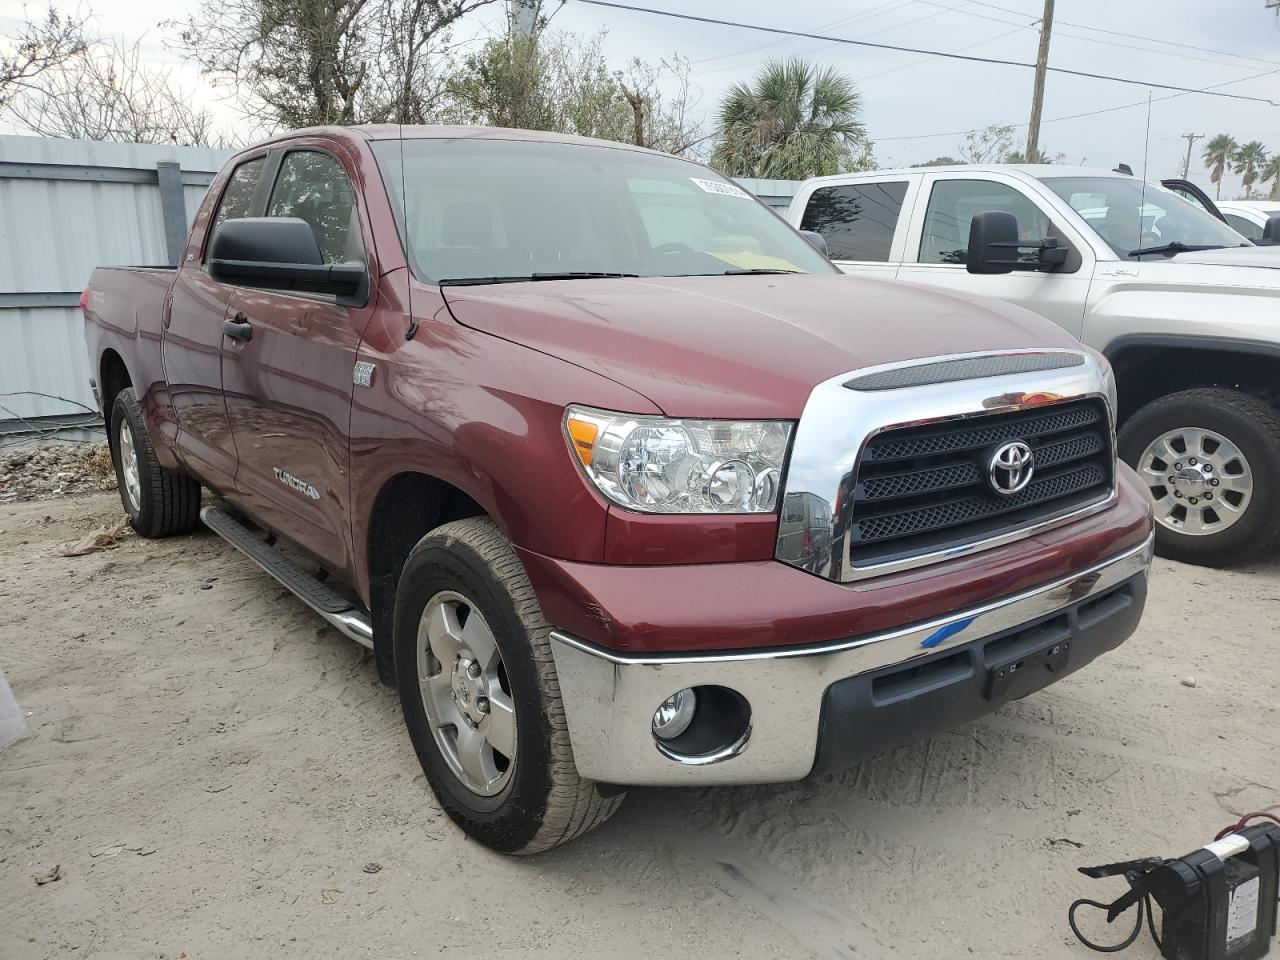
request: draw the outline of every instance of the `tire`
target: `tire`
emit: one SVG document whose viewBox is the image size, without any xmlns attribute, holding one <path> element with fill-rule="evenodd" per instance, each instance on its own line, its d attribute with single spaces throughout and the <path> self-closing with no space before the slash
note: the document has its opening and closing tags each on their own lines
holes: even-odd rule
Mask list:
<svg viewBox="0 0 1280 960">
<path fill-rule="evenodd" d="M 112 408 L 110 422 L 110 445 L 121 500 L 133 529 L 142 537 L 157 538 L 188 532 L 198 527 L 201 493 L 200 484 L 188 475 L 162 467 L 155 456 L 135 390 L 129 387 L 117 395 Z"/>
<path fill-rule="evenodd" d="M 428 781 L 443 809 L 469 836 L 496 851 L 524 855 L 538 853 L 580 836 L 608 819 L 622 803 L 623 793 L 577 775 L 545 621 L 524 569 L 504 535 L 488 518 L 471 518 L 448 523 L 425 536 L 410 553 L 398 583 L 394 615 L 393 640 L 400 699 L 409 734 Z M 502 736 L 496 724 L 509 708 L 515 731 Z M 490 745 L 488 752 L 466 749 L 478 731 Z M 499 654 L 496 668 L 487 657 L 485 629 Z M 482 699 L 490 706 L 483 714 L 476 711 Z M 513 741 L 514 759 L 502 752 Z M 436 722 L 429 719 L 428 704 L 433 704 Z M 451 636 L 442 641 L 438 624 Z M 468 775 L 483 787 L 468 786 Z M 453 634 L 466 641 L 453 646 Z"/>
<path fill-rule="evenodd" d="M 1136 470 L 1154 506 L 1156 517 L 1156 551 L 1160 556 L 1198 565 L 1221 566 L 1250 560 L 1280 547 L 1280 411 L 1257 397 L 1234 390 L 1218 388 L 1195 388 L 1160 398 L 1142 407 L 1125 423 L 1118 436 L 1119 456 Z"/>
</svg>

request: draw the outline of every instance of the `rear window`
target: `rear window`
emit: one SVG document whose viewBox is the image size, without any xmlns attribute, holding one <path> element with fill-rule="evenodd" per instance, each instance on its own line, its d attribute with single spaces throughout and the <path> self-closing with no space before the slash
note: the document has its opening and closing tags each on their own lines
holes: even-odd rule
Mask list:
<svg viewBox="0 0 1280 960">
<path fill-rule="evenodd" d="M 810 197 L 802 219 L 801 229 L 817 232 L 824 237 L 830 257 L 834 260 L 885 262 L 889 260 L 892 243 L 907 188 L 907 180 L 861 184 L 852 184 L 818 188 Z"/>
</svg>

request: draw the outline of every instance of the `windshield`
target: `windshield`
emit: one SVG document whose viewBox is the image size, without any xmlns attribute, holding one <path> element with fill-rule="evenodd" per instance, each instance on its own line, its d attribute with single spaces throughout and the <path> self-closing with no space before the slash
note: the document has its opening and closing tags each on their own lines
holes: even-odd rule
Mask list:
<svg viewBox="0 0 1280 960">
<path fill-rule="evenodd" d="M 803 238 L 745 191 L 704 167 L 666 156 L 613 148 L 556 143 L 470 139 L 403 140 L 403 190 L 400 141 L 380 141 L 373 145 L 416 276 L 430 282 L 496 282 L 521 278 L 556 279 L 605 275 L 672 277 L 750 272 L 834 273 L 836 269 Z"/>
<path fill-rule="evenodd" d="M 1248 245 L 1240 235 L 1200 207 L 1163 186 L 1147 183 L 1143 197 L 1143 181 L 1124 177 L 1049 177 L 1042 181 L 1069 204 L 1119 256 L 1136 259 L 1147 254 L 1174 253 L 1187 249 L 1206 249 Z"/>
</svg>

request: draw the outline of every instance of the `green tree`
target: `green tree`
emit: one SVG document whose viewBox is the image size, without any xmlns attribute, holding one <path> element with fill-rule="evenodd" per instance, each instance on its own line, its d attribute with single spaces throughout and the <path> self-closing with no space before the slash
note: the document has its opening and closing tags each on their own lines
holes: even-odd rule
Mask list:
<svg viewBox="0 0 1280 960">
<path fill-rule="evenodd" d="M 718 110 L 719 141 L 712 154 L 712 165 L 728 176 L 798 179 L 872 167 L 872 147 L 861 119 L 861 96 L 854 82 L 831 67 L 818 68 L 797 58 L 787 61 L 769 61 L 751 82 L 734 84 L 725 95 Z"/>
<path fill-rule="evenodd" d="M 1216 198 L 1221 199 L 1221 183 L 1222 177 L 1227 167 L 1232 161 L 1238 146 L 1234 138 L 1227 134 L 1219 134 L 1210 140 L 1203 151 L 1202 156 L 1205 167 L 1210 170 L 1210 179 L 1216 186 Z"/>
<path fill-rule="evenodd" d="M 1011 125 L 997 125 L 993 124 L 981 130 L 970 131 L 965 136 L 958 152 L 963 162 L 969 164 L 984 164 L 1005 162 L 1005 158 L 1015 151 L 1012 134 L 1014 129 Z"/>
<path fill-rule="evenodd" d="M 924 162 L 910 165 L 914 168 L 923 168 L 941 166 L 959 165 L 962 161 L 947 155 L 943 155 Z"/>
<path fill-rule="evenodd" d="M 504 37 L 488 41 L 478 51 L 465 57 L 446 84 L 447 102 L 437 117 L 453 122 L 561 132 L 631 143 L 675 154 L 687 153 L 704 140 L 699 125 L 692 120 L 688 62 L 679 56 L 656 65 L 634 58 L 622 69 L 611 69 L 602 52 L 604 32 L 584 40 L 569 34 L 543 31 L 543 20 L 537 30 L 526 34 L 510 28 Z"/>
<path fill-rule="evenodd" d="M 1250 198 L 1252 186 L 1267 163 L 1267 151 L 1264 145 L 1258 141 L 1252 141 L 1236 149 L 1232 157 L 1232 168 L 1235 173 L 1242 175 L 1245 199 Z"/>
<path fill-rule="evenodd" d="M 1280 154 L 1271 155 L 1260 172 L 1259 179 L 1264 183 L 1268 182 L 1272 184 L 1269 197 L 1271 201 L 1280 201 Z"/>
<path fill-rule="evenodd" d="M 174 32 L 174 44 L 184 57 L 198 64 L 214 83 L 232 90 L 241 110 L 265 129 L 378 121 L 418 123 L 427 122 L 445 85 L 436 66 L 442 62 L 451 27 L 460 19 L 494 0 L 204 0 L 185 21 L 167 21 L 164 26 Z"/>
</svg>

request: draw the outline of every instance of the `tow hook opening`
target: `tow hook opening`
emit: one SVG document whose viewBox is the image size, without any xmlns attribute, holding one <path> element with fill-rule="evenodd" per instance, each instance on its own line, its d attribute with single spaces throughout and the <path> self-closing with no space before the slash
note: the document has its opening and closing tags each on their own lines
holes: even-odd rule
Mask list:
<svg viewBox="0 0 1280 960">
<path fill-rule="evenodd" d="M 678 690 L 656 707 L 652 722 L 652 732 L 656 748 L 668 758 L 680 763 L 696 765 L 715 763 L 732 758 L 745 750 L 751 731 L 751 710 L 748 701 L 736 691 L 718 685 L 705 685 Z"/>
</svg>

